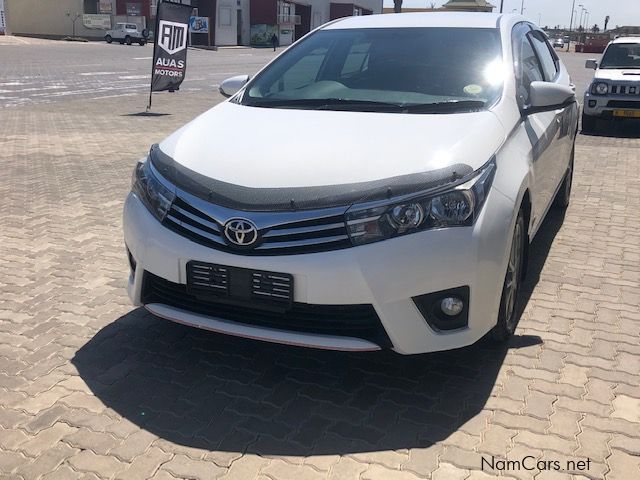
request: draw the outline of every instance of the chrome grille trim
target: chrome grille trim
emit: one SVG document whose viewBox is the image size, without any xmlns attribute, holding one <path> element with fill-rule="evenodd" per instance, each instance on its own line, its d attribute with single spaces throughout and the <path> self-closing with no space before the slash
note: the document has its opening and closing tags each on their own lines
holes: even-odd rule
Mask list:
<svg viewBox="0 0 640 480">
<path fill-rule="evenodd" d="M 185 192 L 177 191 L 175 200 L 162 224 L 179 234 L 193 241 L 215 249 L 242 255 L 282 255 L 310 253 L 347 248 L 352 246 L 344 220 L 345 207 L 317 210 L 282 212 L 247 212 L 233 210 L 206 202 Z M 259 239 L 254 248 L 238 248 L 228 243 L 224 236 L 224 225 L 230 219 L 239 217 L 249 219 L 258 227 Z"/>
</svg>

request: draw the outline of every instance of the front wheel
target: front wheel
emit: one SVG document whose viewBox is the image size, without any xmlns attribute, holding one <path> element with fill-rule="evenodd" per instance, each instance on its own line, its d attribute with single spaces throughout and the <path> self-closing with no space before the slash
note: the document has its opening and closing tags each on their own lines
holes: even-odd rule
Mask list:
<svg viewBox="0 0 640 480">
<path fill-rule="evenodd" d="M 145 41 L 143 40 L 141 40 L 138 42 L 140 46 L 144 46 L 145 45 Z"/>
<path fill-rule="evenodd" d="M 572 151 L 570 160 L 568 168 L 566 172 L 561 186 L 554 200 L 553 207 L 559 210 L 563 210 L 567 208 L 570 202 L 574 164 L 575 150 L 575 146 Z"/>
<path fill-rule="evenodd" d="M 105 39 L 108 44 L 111 44 L 112 42 L 113 41 L 111 36 L 110 35 L 106 35 Z"/>
<path fill-rule="evenodd" d="M 515 224 L 505 279 L 504 281 L 497 323 L 491 332 L 491 336 L 492 340 L 502 343 L 510 339 L 514 333 L 519 319 L 517 307 L 518 299 L 522 279 L 523 265 L 524 267 L 526 233 L 524 215 L 522 210 L 520 210 Z"/>
</svg>

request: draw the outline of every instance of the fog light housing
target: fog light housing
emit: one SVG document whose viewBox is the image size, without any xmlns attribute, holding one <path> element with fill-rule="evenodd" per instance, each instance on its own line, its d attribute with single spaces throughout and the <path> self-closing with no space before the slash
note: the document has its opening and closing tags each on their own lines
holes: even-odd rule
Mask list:
<svg viewBox="0 0 640 480">
<path fill-rule="evenodd" d="M 588 103 L 590 108 L 595 108 L 597 105 L 597 101 L 595 100 L 589 100 L 589 102 Z"/>
<path fill-rule="evenodd" d="M 444 297 L 440 302 L 440 308 L 442 312 L 446 315 L 450 317 L 454 317 L 460 314 L 464 307 L 464 303 L 461 298 L 455 297 Z"/>
<path fill-rule="evenodd" d="M 434 331 L 438 332 L 456 330 L 468 327 L 468 321 L 470 290 L 468 286 L 464 286 L 455 288 L 413 297 L 412 300 L 427 323 Z"/>
</svg>

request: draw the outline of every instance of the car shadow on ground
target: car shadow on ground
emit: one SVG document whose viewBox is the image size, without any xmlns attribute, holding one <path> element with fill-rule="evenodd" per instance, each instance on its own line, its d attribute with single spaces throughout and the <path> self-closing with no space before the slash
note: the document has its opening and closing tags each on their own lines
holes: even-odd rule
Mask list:
<svg viewBox="0 0 640 480">
<path fill-rule="evenodd" d="M 622 138 L 628 138 L 635 139 L 640 138 L 640 119 L 636 120 L 597 120 L 595 129 L 589 132 L 581 131 L 581 135 L 588 137 L 599 137 Z"/>
<path fill-rule="evenodd" d="M 484 339 L 470 347 L 447 352 L 405 357 L 388 351 L 364 354 L 312 350 L 268 344 L 209 333 L 158 319 L 139 307 L 100 331 L 78 351 L 72 361 L 84 381 L 104 404 L 132 422 L 166 440 L 182 445 L 216 451 L 298 456 L 340 454 L 424 447 L 445 439 L 482 411 L 493 389 L 505 356 L 510 348 L 524 348 L 542 343 L 538 336 L 517 335 L 506 345 L 497 347 Z M 523 285 L 519 313 L 523 310 L 537 283 L 551 245 L 563 222 L 564 213 L 552 209 L 531 246 L 527 279 Z"/>
</svg>

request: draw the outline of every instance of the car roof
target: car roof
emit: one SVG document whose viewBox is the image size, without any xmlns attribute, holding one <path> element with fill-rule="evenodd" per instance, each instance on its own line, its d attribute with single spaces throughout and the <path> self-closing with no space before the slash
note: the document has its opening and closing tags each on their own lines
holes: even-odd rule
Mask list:
<svg viewBox="0 0 640 480">
<path fill-rule="evenodd" d="M 428 12 L 424 13 L 414 13 L 386 14 L 346 17 L 328 24 L 321 29 L 328 29 L 374 28 L 430 27 L 469 28 L 498 28 L 502 17 L 521 17 L 515 15 L 494 13 L 472 12 Z"/>
<path fill-rule="evenodd" d="M 612 43 L 640 43 L 640 37 L 635 37 L 629 36 L 627 37 L 619 37 L 615 39 Z"/>
</svg>

